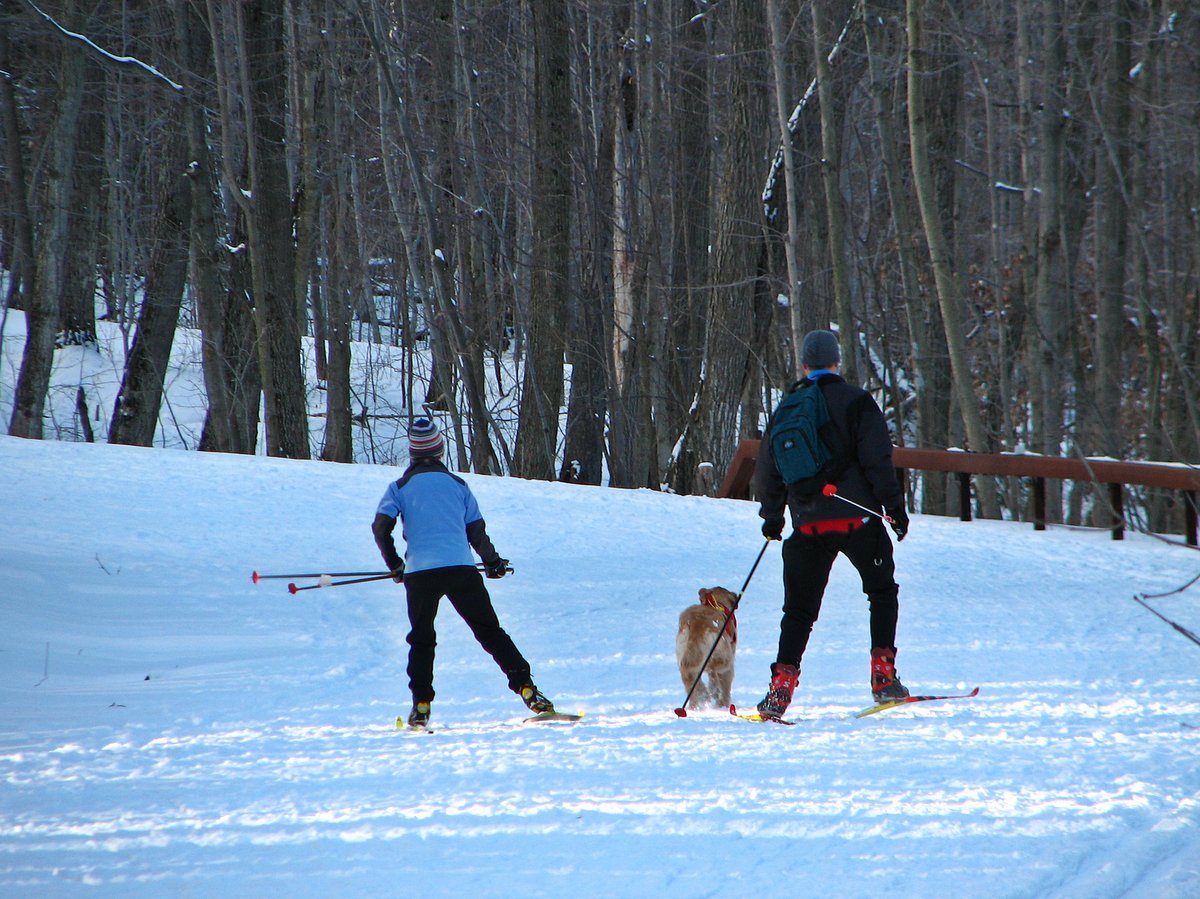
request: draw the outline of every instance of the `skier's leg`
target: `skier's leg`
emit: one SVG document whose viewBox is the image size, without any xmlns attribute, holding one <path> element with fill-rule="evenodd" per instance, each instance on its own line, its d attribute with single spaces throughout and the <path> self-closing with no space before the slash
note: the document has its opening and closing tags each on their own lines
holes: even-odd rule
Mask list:
<svg viewBox="0 0 1200 899">
<path fill-rule="evenodd" d="M 846 539 L 843 551 L 858 571 L 870 606 L 871 648 L 895 648 L 899 605 L 898 600 L 899 587 L 895 580 L 893 547 L 882 522 L 874 519 L 849 535 Z"/>
<path fill-rule="evenodd" d="M 436 643 L 435 620 L 441 596 L 440 579 L 432 573 L 418 572 L 406 576 L 405 582 L 410 630 L 406 640 L 410 647 L 407 671 L 414 702 L 430 702 L 434 699 L 433 673 Z"/>
<path fill-rule="evenodd" d="M 813 627 L 819 615 L 823 595 L 836 554 L 826 544 L 824 538 L 795 533 L 784 542 L 782 553 L 783 562 L 784 599 L 776 663 L 799 666 Z"/>
<path fill-rule="evenodd" d="M 484 650 L 490 654 L 507 677 L 511 689 L 516 692 L 531 684 L 530 666 L 508 634 L 501 626 L 482 578 L 477 569 L 465 568 L 447 569 L 446 595 Z"/>
</svg>

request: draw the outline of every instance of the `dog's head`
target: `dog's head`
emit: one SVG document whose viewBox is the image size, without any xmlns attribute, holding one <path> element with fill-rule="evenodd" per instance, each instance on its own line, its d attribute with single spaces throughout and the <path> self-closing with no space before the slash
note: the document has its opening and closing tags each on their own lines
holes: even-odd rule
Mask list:
<svg viewBox="0 0 1200 899">
<path fill-rule="evenodd" d="M 700 588 L 699 593 L 699 603 L 726 611 L 734 610 L 737 597 L 733 592 L 721 587 L 713 587 L 711 588 Z"/>
</svg>

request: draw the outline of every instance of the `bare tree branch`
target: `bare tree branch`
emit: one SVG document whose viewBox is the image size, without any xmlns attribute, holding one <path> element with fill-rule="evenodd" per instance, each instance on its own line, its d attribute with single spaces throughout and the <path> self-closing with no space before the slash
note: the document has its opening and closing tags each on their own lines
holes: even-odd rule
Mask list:
<svg viewBox="0 0 1200 899">
<path fill-rule="evenodd" d="M 64 36 L 72 40 L 81 42 L 109 61 L 125 65 L 132 65 L 142 69 L 150 75 L 163 81 L 176 91 L 183 94 L 184 90 L 183 85 L 176 82 L 165 75 L 154 66 L 144 62 L 134 57 L 114 54 L 101 47 L 85 35 L 68 30 L 51 16 L 40 8 L 31 0 L 25 0 L 27 6 Z"/>
</svg>

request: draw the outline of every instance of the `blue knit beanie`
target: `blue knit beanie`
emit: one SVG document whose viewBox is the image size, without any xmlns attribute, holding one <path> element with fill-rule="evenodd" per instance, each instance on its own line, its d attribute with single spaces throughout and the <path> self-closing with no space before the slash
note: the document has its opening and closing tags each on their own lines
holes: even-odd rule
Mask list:
<svg viewBox="0 0 1200 899">
<path fill-rule="evenodd" d="M 841 361 L 840 347 L 836 335 L 827 330 L 815 330 L 808 333 L 803 339 L 801 357 L 802 364 L 812 370 L 827 368 Z"/>
</svg>

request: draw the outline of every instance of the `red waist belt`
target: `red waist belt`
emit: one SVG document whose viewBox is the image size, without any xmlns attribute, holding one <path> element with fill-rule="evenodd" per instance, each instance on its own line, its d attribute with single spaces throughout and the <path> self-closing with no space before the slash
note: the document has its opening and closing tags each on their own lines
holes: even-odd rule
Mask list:
<svg viewBox="0 0 1200 899">
<path fill-rule="evenodd" d="M 800 533 L 808 535 L 817 535 L 835 533 L 849 533 L 865 524 L 868 519 L 859 517 L 853 518 L 827 520 L 811 522 L 801 525 L 797 529 Z"/>
</svg>

